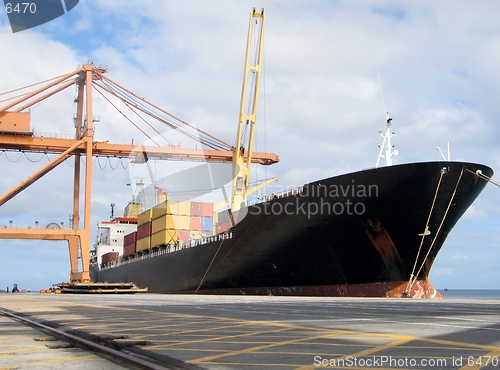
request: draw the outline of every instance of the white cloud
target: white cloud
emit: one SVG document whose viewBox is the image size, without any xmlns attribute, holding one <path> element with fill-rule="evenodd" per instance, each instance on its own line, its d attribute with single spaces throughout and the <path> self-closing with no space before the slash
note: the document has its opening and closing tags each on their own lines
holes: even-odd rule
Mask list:
<svg viewBox="0 0 500 370">
<path fill-rule="evenodd" d="M 465 213 L 463 217 L 465 219 L 471 220 L 476 219 L 484 219 L 488 217 L 488 215 L 483 209 L 479 209 L 473 205 L 471 205 L 467 211 Z"/>
</svg>

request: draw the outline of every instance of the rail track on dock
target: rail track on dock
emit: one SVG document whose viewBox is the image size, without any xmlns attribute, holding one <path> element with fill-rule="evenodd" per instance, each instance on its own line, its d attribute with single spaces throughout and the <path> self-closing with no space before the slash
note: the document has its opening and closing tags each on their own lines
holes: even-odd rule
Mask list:
<svg viewBox="0 0 500 370">
<path fill-rule="evenodd" d="M 154 358 L 144 353 L 138 353 L 129 347 L 137 345 L 143 345 L 147 341 L 123 341 L 117 342 L 116 339 L 126 339 L 126 337 L 120 336 L 98 336 L 70 329 L 66 331 L 57 329 L 59 323 L 43 320 L 39 320 L 28 317 L 24 314 L 0 308 L 0 315 L 41 331 L 57 339 L 71 344 L 87 351 L 91 351 L 99 353 L 107 357 L 120 360 L 124 362 L 142 369 L 161 370 L 169 369 L 176 370 L 190 369 L 191 370 L 200 368 L 198 366 L 186 364 L 181 361 L 163 356 L 154 356 Z"/>
</svg>

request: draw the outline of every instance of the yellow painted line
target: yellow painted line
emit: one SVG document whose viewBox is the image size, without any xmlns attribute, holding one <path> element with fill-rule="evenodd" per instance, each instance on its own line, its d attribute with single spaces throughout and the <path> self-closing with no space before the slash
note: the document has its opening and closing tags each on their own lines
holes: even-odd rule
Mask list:
<svg viewBox="0 0 500 370">
<path fill-rule="evenodd" d="M 277 330 L 266 331 L 238 334 L 221 336 L 204 339 L 194 340 L 189 340 L 181 342 L 175 343 L 170 344 L 170 348 L 171 347 L 179 348 L 176 346 L 187 344 L 202 343 L 218 341 L 221 339 L 230 339 L 246 337 L 253 336 L 259 334 L 264 334 L 268 332 L 275 332 Z M 276 342 L 263 342 L 269 345 Z M 280 331 L 285 331 L 290 329 L 284 328 Z M 255 344 L 255 342 L 248 342 L 250 344 Z M 148 349 L 153 348 L 148 346 Z M 241 344 L 238 341 L 237 344 Z M 243 342 L 245 345 L 247 342 Z M 234 344 L 234 342 L 231 343 Z"/>
<path fill-rule="evenodd" d="M 301 364 L 293 364 L 271 363 L 257 363 L 250 366 L 254 365 L 259 367 L 260 368 L 282 367 L 280 368 L 287 367 L 293 368 L 295 369 L 301 366 Z M 211 365 L 221 365 L 232 366 L 230 365 L 237 366 L 247 366 L 249 365 L 245 363 L 231 362 L 212 362 L 208 361 L 210 362 L 205 362 L 202 364 Z M 377 368 L 377 370 L 382 370 L 379 368 Z M 366 368 L 363 369 L 366 370 Z M 349 368 L 352 369 L 354 368 Z M 395 369 L 390 369 L 393 370 Z"/>
<path fill-rule="evenodd" d="M 87 356 L 69 357 L 53 357 L 52 356 L 50 360 L 38 361 L 39 362 L 23 363 L 21 368 L 35 367 L 52 364 L 59 363 L 75 361 L 81 361 L 86 360 L 84 361 L 93 360 L 104 360 L 100 358 L 96 358 L 96 356 L 88 355 Z M 11 367 L 1 367 L 0 370 L 10 370 L 13 368 Z"/>
<path fill-rule="evenodd" d="M 500 347 L 498 346 L 494 346 L 481 344 L 477 344 L 465 342 L 452 341 L 448 340 L 444 340 L 429 338 L 419 338 L 418 340 L 427 342 L 431 343 L 442 344 L 450 346 L 461 346 L 467 349 L 480 349 L 488 351 L 500 353 Z"/>
<path fill-rule="evenodd" d="M 6 355 L 16 353 L 22 353 L 28 351 L 32 351 L 39 350 L 48 349 L 45 345 L 41 346 L 24 347 L 21 349 L 17 349 L 4 351 L 0 352 L 0 355 Z"/>
<path fill-rule="evenodd" d="M 29 337 L 31 338 L 21 338 L 8 340 L 4 341 L 0 341 L 0 346 L 6 346 L 21 342 L 25 342 L 28 341 L 33 342 L 33 338 Z M 0 334 L 1 336 L 1 331 Z M 18 333 L 17 335 L 19 335 Z"/>
<path fill-rule="evenodd" d="M 130 327 L 130 323 L 106 324 L 101 324 L 101 329 L 113 328 L 115 332 L 131 331 L 135 331 L 145 329 L 158 329 L 159 326 L 158 321 L 149 325 L 144 325 L 142 326 L 138 323 L 134 322 L 134 327 Z M 190 323 L 178 323 L 178 321 L 179 320 L 175 320 L 177 323 L 173 324 L 168 323 L 168 321 L 162 320 L 162 328 L 171 328 L 187 326 L 194 326 L 199 323 L 188 322 Z M 210 326 L 205 328 L 205 330 L 212 330 L 214 326 Z M 96 327 L 92 325 L 91 327 Z"/>
<path fill-rule="evenodd" d="M 298 339 L 284 341 L 266 345 L 257 346 L 249 348 L 242 350 L 238 350 L 228 351 L 223 354 L 204 357 L 187 361 L 186 362 L 194 364 L 221 358 L 224 357 L 236 356 L 237 355 L 256 352 L 264 349 L 276 347 L 290 344 L 294 344 L 298 343 L 312 339 L 325 338 L 329 338 L 340 335 L 340 333 L 333 331 L 333 333 L 307 337 Z"/>
<path fill-rule="evenodd" d="M 361 357 L 374 354 L 383 350 L 391 348 L 397 347 L 410 341 L 414 340 L 414 337 L 408 337 L 402 338 L 396 341 L 386 344 L 367 349 L 356 353 L 346 355 L 336 358 L 337 361 L 345 360 L 349 357 L 350 358 Z M 316 369 L 319 367 L 314 365 L 301 366 L 296 370 L 303 370 Z"/>
<path fill-rule="evenodd" d="M 469 364 L 469 356 L 463 356 L 462 361 L 463 366 L 458 369 L 460 370 L 464 369 L 471 370 L 481 369 L 486 366 L 495 367 L 500 366 L 500 351 L 493 351 L 486 354 L 474 356 L 471 357 L 472 362 L 470 367 Z M 461 364 L 456 364 L 459 366 Z"/>
<path fill-rule="evenodd" d="M 171 336 L 180 335 L 191 334 L 199 332 L 213 332 L 218 330 L 229 329 L 237 328 L 252 325 L 248 323 L 241 323 L 239 324 L 235 324 L 223 326 L 207 328 L 187 330 L 175 332 L 170 332 L 162 334 L 153 334 L 156 335 L 166 335 Z M 143 337 L 152 334 L 145 334 L 143 335 L 138 335 L 137 338 Z M 180 342 L 180 344 L 186 343 L 185 342 L 185 341 Z M 220 337 L 223 338 L 227 336 L 225 336 Z M 213 335 L 216 336 L 216 334 Z"/>
</svg>

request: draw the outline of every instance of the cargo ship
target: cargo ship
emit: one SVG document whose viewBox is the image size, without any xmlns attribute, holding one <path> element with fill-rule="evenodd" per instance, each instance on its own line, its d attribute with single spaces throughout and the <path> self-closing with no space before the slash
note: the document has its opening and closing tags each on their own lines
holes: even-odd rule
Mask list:
<svg viewBox="0 0 500 370">
<path fill-rule="evenodd" d="M 162 199 L 152 208 L 143 210 L 139 201 L 129 203 L 125 216 L 99 224 L 98 239 L 91 258 L 90 275 L 94 282 L 131 282 L 154 293 L 293 295 L 401 297 L 441 297 L 427 279 L 432 265 L 448 234 L 481 192 L 493 174 L 493 169 L 477 163 L 439 161 L 392 165 L 392 156 L 397 154 L 390 142 L 392 119 L 387 115 L 387 127 L 378 159 L 385 157 L 386 166 L 361 171 L 319 180 L 284 192 L 251 199 L 249 184 L 253 137 L 258 93 L 264 12 L 258 13 L 254 10 L 251 14 L 238 133 L 232 159 L 232 197 L 224 205 L 167 198 L 161 190 Z M 261 24 L 258 48 L 249 47 L 253 24 Z M 257 77 L 252 83 L 248 83 L 247 76 Z M 250 58 L 248 52 L 258 50 Z"/>
<path fill-rule="evenodd" d="M 284 193 L 269 196 L 263 201 L 247 204 L 234 214 L 230 210 L 218 214 L 220 220 L 214 220 L 218 233 L 201 230 L 198 238 L 181 236 L 183 230 L 152 225 L 164 225 L 169 217 L 181 219 L 179 213 L 188 213 L 189 205 L 174 200 L 171 208 L 168 200 L 139 215 L 138 231 L 128 235 L 127 245 L 135 245 L 135 252 L 100 265 L 95 260 L 90 270 L 94 281 L 109 282 L 131 281 L 138 286 L 157 293 L 247 294 L 288 295 L 422 297 L 440 297 L 428 280 L 430 269 L 449 232 L 486 185 L 484 176 L 491 177 L 494 172 L 488 166 L 472 163 L 443 161 L 403 164 L 371 169 L 316 181 Z M 185 215 L 185 221 L 198 217 L 199 211 L 190 216 Z M 114 229 L 122 227 L 119 222 L 112 224 Z"/>
</svg>

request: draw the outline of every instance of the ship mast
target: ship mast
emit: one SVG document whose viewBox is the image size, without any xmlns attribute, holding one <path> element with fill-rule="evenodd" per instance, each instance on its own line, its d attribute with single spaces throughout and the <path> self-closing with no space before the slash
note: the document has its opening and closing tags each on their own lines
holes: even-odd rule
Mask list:
<svg viewBox="0 0 500 370">
<path fill-rule="evenodd" d="M 381 158 L 385 158 L 386 162 L 386 166 L 392 166 L 392 157 L 398 155 L 398 150 L 392 150 L 395 146 L 391 144 L 391 138 L 395 136 L 395 132 L 391 131 L 392 122 L 392 118 L 387 111 L 386 122 L 386 130 L 383 134 L 380 130 L 379 133 L 384 139 L 382 143 L 383 144 L 379 144 L 380 150 L 375 168 L 378 168 L 379 164 Z M 384 152 L 385 147 L 385 155 L 381 154 Z"/>
</svg>

